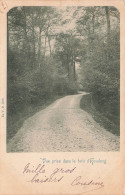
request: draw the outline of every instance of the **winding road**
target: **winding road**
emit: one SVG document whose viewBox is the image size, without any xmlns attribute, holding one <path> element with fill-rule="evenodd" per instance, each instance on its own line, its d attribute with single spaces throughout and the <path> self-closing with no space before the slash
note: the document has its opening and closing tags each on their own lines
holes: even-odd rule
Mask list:
<svg viewBox="0 0 125 195">
<path fill-rule="evenodd" d="M 80 108 L 80 99 L 87 93 L 83 92 L 76 95 L 70 95 L 59 99 L 45 109 L 38 112 L 31 117 L 27 119 L 14 137 L 10 141 L 7 146 L 7 152 L 88 152 L 119 151 L 120 141 L 119 137 L 107 131 L 103 128 L 96 122 L 93 120 L 92 116 Z"/>
</svg>

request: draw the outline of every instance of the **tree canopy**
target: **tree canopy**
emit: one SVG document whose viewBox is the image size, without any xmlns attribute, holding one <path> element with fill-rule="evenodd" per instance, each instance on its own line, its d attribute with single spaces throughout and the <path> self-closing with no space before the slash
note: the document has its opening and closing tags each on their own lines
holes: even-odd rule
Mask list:
<svg viewBox="0 0 125 195">
<path fill-rule="evenodd" d="M 119 113 L 120 89 L 120 18 L 119 11 L 114 7 L 101 6 L 91 7 L 56 7 L 43 6 L 39 7 L 16 7 L 10 10 L 7 15 L 7 28 L 8 32 L 7 41 L 8 46 L 7 51 L 8 94 L 8 117 L 22 112 L 28 105 L 31 106 L 31 104 L 35 106 L 40 102 L 42 103 L 56 95 L 76 94 L 79 89 L 87 91 L 91 93 L 99 111 L 107 114 L 110 119 L 113 114 L 114 123 Z"/>
</svg>

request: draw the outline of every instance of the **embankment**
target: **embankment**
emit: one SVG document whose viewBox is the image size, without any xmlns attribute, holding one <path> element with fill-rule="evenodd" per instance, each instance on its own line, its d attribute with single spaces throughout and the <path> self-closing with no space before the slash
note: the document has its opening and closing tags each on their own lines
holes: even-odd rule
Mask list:
<svg viewBox="0 0 125 195">
<path fill-rule="evenodd" d="M 95 97 L 91 94 L 88 94 L 83 96 L 80 102 L 80 108 L 91 114 L 94 120 L 107 130 L 113 133 L 113 134 L 120 135 L 120 127 L 119 123 L 120 123 L 118 114 L 117 116 L 112 114 L 107 111 L 101 112 L 99 111 L 101 110 L 105 110 L 105 108 L 103 109 L 103 105 L 101 105 L 101 109 L 99 109 L 99 106 L 96 100 L 95 101 Z"/>
</svg>

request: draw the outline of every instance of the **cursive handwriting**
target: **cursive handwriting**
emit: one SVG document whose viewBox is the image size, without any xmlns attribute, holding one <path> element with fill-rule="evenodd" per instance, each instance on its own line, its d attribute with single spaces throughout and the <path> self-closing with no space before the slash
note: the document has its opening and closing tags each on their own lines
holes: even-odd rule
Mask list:
<svg viewBox="0 0 125 195">
<path fill-rule="evenodd" d="M 76 168 L 77 167 L 74 167 L 70 169 L 57 168 L 53 170 L 49 176 L 46 175 L 46 171 L 45 167 L 46 169 L 45 165 L 40 164 L 39 163 L 36 167 L 31 165 L 29 162 L 24 168 L 23 173 L 24 174 L 33 174 L 33 177 L 27 182 L 35 183 L 39 183 L 54 182 L 59 182 L 63 179 L 66 174 L 70 174 L 73 173 Z"/>
<path fill-rule="evenodd" d="M 39 184 L 46 183 L 58 183 L 62 181 L 63 180 L 64 182 L 64 178 L 69 175 L 72 175 L 70 179 L 69 177 L 69 183 L 71 187 L 80 187 L 83 189 L 84 187 L 84 192 L 82 193 L 86 192 L 100 189 L 100 188 L 104 187 L 104 185 L 103 181 L 100 181 L 100 178 L 94 179 L 86 179 L 81 176 L 78 176 L 71 180 L 72 177 L 73 177 L 72 173 L 74 173 L 74 171 L 76 176 L 76 172 L 75 172 L 76 168 L 76 167 L 66 169 L 62 168 L 56 168 L 51 170 L 48 174 L 47 165 L 43 164 L 39 164 L 36 166 L 35 166 L 30 163 L 27 164 L 26 164 L 23 170 L 23 174 L 31 176 L 28 182 L 33 183 Z M 70 182 L 71 181 L 71 184 Z"/>
<path fill-rule="evenodd" d="M 45 168 L 44 170 L 45 166 L 46 165 L 42 165 L 40 164 L 35 167 L 34 166 L 30 167 L 30 163 L 28 163 L 24 168 L 23 173 L 34 173 L 38 174 L 41 173 L 45 173 Z"/>
<path fill-rule="evenodd" d="M 87 191 L 85 191 L 85 192 L 97 190 L 103 187 L 104 187 L 104 183 L 102 181 L 98 181 L 98 178 L 97 181 L 92 180 L 94 179 L 87 181 L 86 180 L 81 177 L 83 176 L 79 176 L 77 177 L 71 182 L 71 186 L 81 186 L 87 189 Z"/>
</svg>

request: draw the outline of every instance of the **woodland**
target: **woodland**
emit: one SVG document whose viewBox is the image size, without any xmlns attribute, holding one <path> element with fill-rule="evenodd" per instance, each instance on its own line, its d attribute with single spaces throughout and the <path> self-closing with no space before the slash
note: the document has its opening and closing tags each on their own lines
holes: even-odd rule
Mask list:
<svg viewBox="0 0 125 195">
<path fill-rule="evenodd" d="M 25 118 L 36 112 L 37 110 L 42 109 L 55 100 L 66 95 L 71 95 L 76 94 L 80 91 L 84 91 L 91 94 L 91 104 L 98 112 L 114 125 L 113 133 L 119 134 L 120 108 L 120 15 L 118 10 L 114 7 L 101 6 L 93 7 L 52 7 L 46 6 L 44 7 L 16 7 L 10 10 L 7 15 L 7 132 L 8 139 L 12 138 L 17 131 L 18 127 L 21 125 Z M 90 108 L 87 104 L 81 103 L 81 107 L 89 112 L 90 112 Z"/>
</svg>

